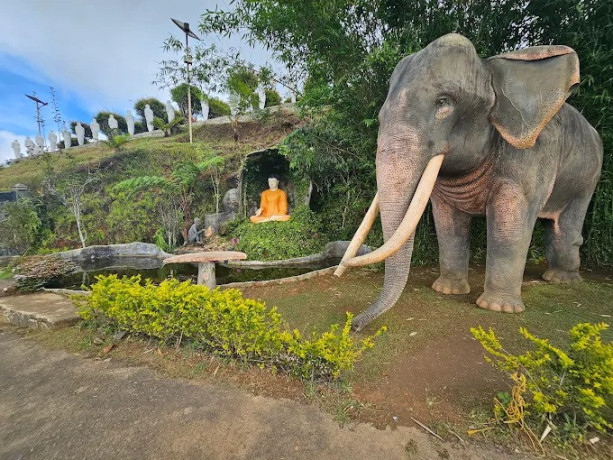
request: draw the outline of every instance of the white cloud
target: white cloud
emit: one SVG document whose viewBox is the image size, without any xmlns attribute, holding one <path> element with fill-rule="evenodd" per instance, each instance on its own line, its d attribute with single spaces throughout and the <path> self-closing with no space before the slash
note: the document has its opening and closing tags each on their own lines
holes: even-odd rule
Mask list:
<svg viewBox="0 0 613 460">
<path fill-rule="evenodd" d="M 166 0 L 140 0 L 66 1 L 27 0 L 19 2 L 4 2 L 0 19 L 0 50 L 27 59 L 33 67 L 39 69 L 55 81 L 76 91 L 82 98 L 90 110 L 113 109 L 123 112 L 132 105 L 130 101 L 147 96 L 153 96 L 165 100 L 169 98 L 167 92 L 158 89 L 150 84 L 159 68 L 159 62 L 166 57 L 161 48 L 163 41 L 171 32 L 182 38 L 182 34 L 169 18 L 173 17 L 189 22 L 193 30 L 197 31 L 200 15 L 207 9 L 215 8 L 216 1 L 196 1 L 170 2 Z M 264 63 L 268 55 L 262 50 L 245 50 L 246 57 Z M 205 43 L 210 43 L 211 39 L 203 36 Z M 232 46 L 241 46 L 235 39 Z M 226 7 L 223 1 L 220 6 Z"/>
</svg>

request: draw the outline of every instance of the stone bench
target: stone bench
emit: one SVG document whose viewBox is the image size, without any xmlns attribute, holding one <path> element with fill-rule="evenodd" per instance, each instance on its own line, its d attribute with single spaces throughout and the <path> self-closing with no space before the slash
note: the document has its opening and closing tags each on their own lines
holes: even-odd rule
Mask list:
<svg viewBox="0 0 613 460">
<path fill-rule="evenodd" d="M 205 285 L 210 289 L 216 288 L 215 265 L 216 262 L 233 260 L 243 260 L 247 258 L 246 254 L 242 252 L 232 251 L 210 251 L 208 252 L 199 252 L 183 254 L 169 257 L 163 260 L 163 264 L 193 263 L 198 265 L 198 270 L 197 285 Z"/>
</svg>

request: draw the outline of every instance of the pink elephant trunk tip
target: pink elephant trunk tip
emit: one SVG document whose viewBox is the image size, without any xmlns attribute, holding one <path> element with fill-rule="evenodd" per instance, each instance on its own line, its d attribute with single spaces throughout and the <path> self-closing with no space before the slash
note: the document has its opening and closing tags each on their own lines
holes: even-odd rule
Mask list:
<svg viewBox="0 0 613 460">
<path fill-rule="evenodd" d="M 335 274 L 340 277 L 347 267 L 357 267 L 380 262 L 392 255 L 402 247 L 413 234 L 421 217 L 424 212 L 435 183 L 445 155 L 441 154 L 432 158 L 428 163 L 422 175 L 414 195 L 409 205 L 406 213 L 402 221 L 393 234 L 384 245 L 371 253 L 357 257 L 353 257 L 363 242 L 377 214 L 372 215 L 371 211 L 376 200 L 378 209 L 378 194 L 375 198 L 372 205 L 349 246 Z"/>
</svg>

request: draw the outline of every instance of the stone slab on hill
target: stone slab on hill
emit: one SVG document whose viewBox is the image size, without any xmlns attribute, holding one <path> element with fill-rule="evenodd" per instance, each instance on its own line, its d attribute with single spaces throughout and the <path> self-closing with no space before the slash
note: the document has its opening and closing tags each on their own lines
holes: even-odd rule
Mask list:
<svg viewBox="0 0 613 460">
<path fill-rule="evenodd" d="M 18 326 L 33 329 L 47 329 L 63 325 L 67 325 L 75 323 L 79 320 L 73 303 L 67 298 L 61 295 L 50 293 L 37 293 L 27 295 L 4 297 L 0 298 L 0 310 L 9 321 Z"/>
</svg>

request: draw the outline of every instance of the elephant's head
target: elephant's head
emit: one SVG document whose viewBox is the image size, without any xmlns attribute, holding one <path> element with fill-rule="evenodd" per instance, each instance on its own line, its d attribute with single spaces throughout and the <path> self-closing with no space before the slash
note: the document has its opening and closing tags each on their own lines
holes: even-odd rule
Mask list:
<svg viewBox="0 0 613 460">
<path fill-rule="evenodd" d="M 391 76 L 387 98 L 379 114 L 380 125 L 376 160 L 378 192 L 369 211 L 346 253 L 337 272 L 339 276 L 348 266 L 360 266 L 385 260 L 385 277 L 383 289 L 378 299 L 364 312 L 354 319 L 354 329 L 360 329 L 396 303 L 408 279 L 413 243 L 413 233 L 424 210 L 439 173 L 453 176 L 469 172 L 482 163 L 500 137 L 516 148 L 524 149 L 533 147 L 540 132 L 563 104 L 569 93 L 569 89 L 579 81 L 578 60 L 573 50 L 564 46 L 540 46 L 504 54 L 485 60 L 479 58 L 471 42 L 460 34 L 449 34 L 438 39 L 419 52 L 404 58 L 397 66 Z M 385 245 L 370 254 L 354 257 L 367 234 L 380 209 Z"/>
</svg>

